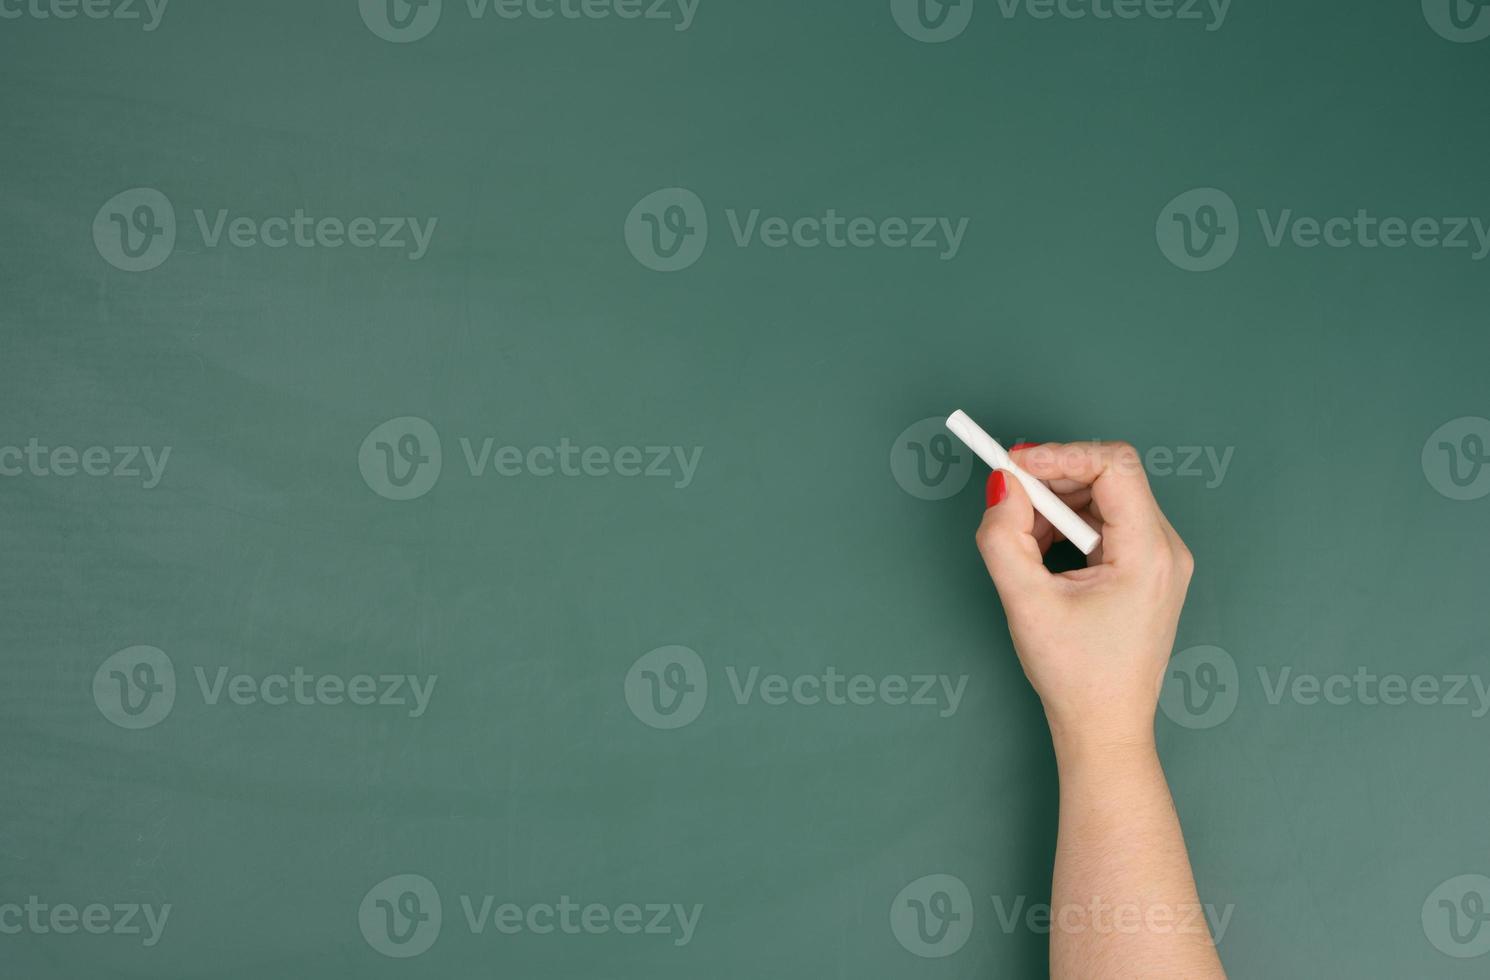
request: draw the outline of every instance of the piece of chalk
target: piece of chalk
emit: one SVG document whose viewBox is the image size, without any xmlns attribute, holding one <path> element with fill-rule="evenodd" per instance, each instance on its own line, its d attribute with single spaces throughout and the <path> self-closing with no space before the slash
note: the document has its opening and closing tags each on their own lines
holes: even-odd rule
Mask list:
<svg viewBox="0 0 1490 980">
<path fill-rule="evenodd" d="M 946 421 L 946 427 L 990 467 L 1013 475 L 1021 484 L 1036 510 L 1084 554 L 1090 555 L 1100 541 L 1100 535 L 1064 503 L 1042 482 L 1027 473 L 1014 463 L 1004 448 L 962 411 L 958 409 Z"/>
</svg>

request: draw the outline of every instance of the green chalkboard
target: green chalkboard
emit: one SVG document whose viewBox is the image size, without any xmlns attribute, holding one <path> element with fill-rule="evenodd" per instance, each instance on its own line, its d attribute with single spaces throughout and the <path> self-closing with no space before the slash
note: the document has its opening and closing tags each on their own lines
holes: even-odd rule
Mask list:
<svg viewBox="0 0 1490 980">
<path fill-rule="evenodd" d="M 1050 740 L 973 543 L 986 471 L 939 424 L 960 407 L 1002 440 L 1127 439 L 1142 451 L 1156 495 L 1199 562 L 1156 725 L 1203 897 L 1233 977 L 1477 977 L 1490 965 L 1486 534 L 1490 529 L 1490 199 L 1485 190 L 1490 8 L 1467 0 L 1330 5 L 1254 0 L 880 0 L 866 4 L 703 0 L 0 1 L 0 653 L 0 976 L 24 978 L 969 978 L 1043 975 L 1057 796 Z"/>
</svg>

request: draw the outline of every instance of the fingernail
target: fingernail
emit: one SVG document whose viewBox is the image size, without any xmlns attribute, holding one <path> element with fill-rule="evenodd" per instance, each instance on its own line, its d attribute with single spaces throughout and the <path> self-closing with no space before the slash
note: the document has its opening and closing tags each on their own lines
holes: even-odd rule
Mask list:
<svg viewBox="0 0 1490 980">
<path fill-rule="evenodd" d="M 1027 442 L 1023 442 L 1012 446 L 1011 452 L 1034 447 L 1041 445 L 1041 443 Z"/>
<path fill-rule="evenodd" d="M 1005 498 L 1007 491 L 1004 471 L 996 470 L 990 474 L 986 486 L 986 506 L 990 508 L 997 505 Z"/>
</svg>

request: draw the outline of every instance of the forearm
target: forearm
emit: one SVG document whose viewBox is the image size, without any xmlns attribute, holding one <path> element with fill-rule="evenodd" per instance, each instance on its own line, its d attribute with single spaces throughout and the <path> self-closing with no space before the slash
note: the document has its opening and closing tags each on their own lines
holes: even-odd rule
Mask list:
<svg viewBox="0 0 1490 980">
<path fill-rule="evenodd" d="M 1060 815 L 1053 887 L 1050 959 L 1053 980 L 1105 980 L 1109 978 L 1225 978 L 1203 914 L 1178 819 L 1155 748 L 1149 739 L 1119 746 L 1088 747 L 1058 741 L 1057 756 L 1060 778 Z"/>
</svg>

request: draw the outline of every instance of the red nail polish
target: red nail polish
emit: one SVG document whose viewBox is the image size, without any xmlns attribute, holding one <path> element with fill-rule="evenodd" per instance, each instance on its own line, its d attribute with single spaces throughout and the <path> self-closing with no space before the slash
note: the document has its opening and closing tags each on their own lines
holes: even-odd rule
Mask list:
<svg viewBox="0 0 1490 980">
<path fill-rule="evenodd" d="M 1043 445 L 1041 443 L 1025 442 L 1017 444 L 1011 448 L 1011 452 Z"/>
<path fill-rule="evenodd" d="M 996 470 L 989 475 L 985 490 L 986 505 L 990 508 L 997 505 L 1005 498 L 1007 491 L 1004 471 Z"/>
</svg>

